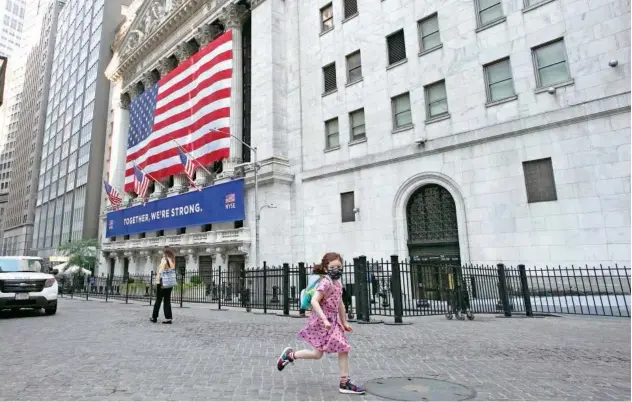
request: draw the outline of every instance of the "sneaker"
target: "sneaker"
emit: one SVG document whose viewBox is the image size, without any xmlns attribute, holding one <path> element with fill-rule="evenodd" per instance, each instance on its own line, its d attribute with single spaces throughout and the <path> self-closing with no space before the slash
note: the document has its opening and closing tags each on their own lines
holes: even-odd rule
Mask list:
<svg viewBox="0 0 632 402">
<path fill-rule="evenodd" d="M 279 358 L 277 362 L 277 370 L 282 371 L 289 363 L 293 363 L 294 360 L 289 358 L 289 354 L 293 352 L 293 349 L 289 347 L 286 347 L 283 351 Z"/>
<path fill-rule="evenodd" d="M 157 319 L 152 317 L 151 316 L 149 320 L 153 323 L 156 323 L 157 321 Z"/>
<path fill-rule="evenodd" d="M 364 394 L 365 392 L 364 388 L 355 384 L 354 382 L 349 379 L 346 383 L 340 383 L 339 388 L 339 392 L 345 394 Z"/>
<path fill-rule="evenodd" d="M 172 324 L 172 320 L 170 319 L 166 319 L 168 320 L 165 320 L 161 323 L 166 324 Z"/>
</svg>

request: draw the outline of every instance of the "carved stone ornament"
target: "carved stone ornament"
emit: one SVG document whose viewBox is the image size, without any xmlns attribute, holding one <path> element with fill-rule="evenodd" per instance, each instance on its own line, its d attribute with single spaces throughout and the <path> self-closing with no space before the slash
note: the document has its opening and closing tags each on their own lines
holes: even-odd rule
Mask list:
<svg viewBox="0 0 632 402">
<path fill-rule="evenodd" d="M 122 93 L 120 96 L 119 102 L 118 104 L 119 108 L 125 109 L 128 110 L 130 106 L 131 102 L 131 98 L 129 94 L 127 93 Z"/>
<path fill-rule="evenodd" d="M 226 29 L 240 29 L 247 15 L 248 11 L 243 5 L 230 4 L 222 8 L 222 12 L 219 17 Z"/>
<path fill-rule="evenodd" d="M 140 88 L 136 85 L 131 85 L 128 91 L 131 99 L 132 100 L 134 99 L 141 94 L 141 92 Z"/>
<path fill-rule="evenodd" d="M 142 82 L 145 89 L 146 90 L 150 89 L 157 81 L 153 74 L 151 72 L 147 72 L 145 73 L 144 73 L 141 79 L 141 83 Z"/>
<path fill-rule="evenodd" d="M 180 64 L 187 60 L 187 59 L 193 55 L 194 51 L 193 46 L 187 42 L 183 42 L 177 46 L 174 53 Z"/>
<path fill-rule="evenodd" d="M 136 16 L 141 22 L 128 34 L 128 38 L 124 46 L 122 53 L 124 57 L 133 51 L 144 39 L 148 35 L 157 29 L 168 16 L 170 12 L 178 8 L 184 0 L 152 0 L 148 7 L 144 9 L 144 13 Z"/>
<path fill-rule="evenodd" d="M 200 44 L 200 49 L 205 47 L 212 42 L 215 38 L 221 34 L 221 28 L 215 25 L 205 24 L 198 28 L 195 38 Z"/>
<path fill-rule="evenodd" d="M 164 58 L 159 61 L 157 68 L 161 76 L 162 77 L 163 77 L 171 71 L 177 66 L 174 62 L 174 60 L 170 58 Z"/>
</svg>

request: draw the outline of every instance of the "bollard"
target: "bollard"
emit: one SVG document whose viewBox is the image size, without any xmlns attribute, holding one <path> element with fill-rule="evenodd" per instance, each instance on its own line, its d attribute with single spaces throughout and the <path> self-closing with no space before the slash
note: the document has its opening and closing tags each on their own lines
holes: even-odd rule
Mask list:
<svg viewBox="0 0 632 402">
<path fill-rule="evenodd" d="M 526 314 L 529 317 L 533 317 L 533 312 L 531 303 L 529 287 L 527 278 L 525 265 L 522 264 L 518 265 L 521 284 L 522 295 L 523 297 Z"/>
<path fill-rule="evenodd" d="M 307 275 L 306 268 L 304 262 L 300 262 L 298 263 L 299 271 L 299 296 L 301 291 L 307 288 Z M 303 317 L 305 316 L 305 312 L 304 308 L 299 310 L 299 315 Z M 299 300 L 299 307 L 300 309 L 301 300 Z"/>
<path fill-rule="evenodd" d="M 108 274 L 106 281 L 106 293 L 105 302 L 108 302 L 108 292 L 109 294 L 108 288 L 110 285 L 110 277 Z"/>
<path fill-rule="evenodd" d="M 220 289 L 220 293 L 221 293 L 222 280 L 221 271 L 221 266 L 219 266 L 218 269 L 218 273 L 219 279 L 218 288 Z M 218 294 L 218 310 L 221 310 L 221 294 Z"/>
<path fill-rule="evenodd" d="M 125 303 L 128 304 L 129 294 L 129 276 L 126 280 L 126 286 Z"/>
<path fill-rule="evenodd" d="M 403 308 L 402 293 L 401 282 L 400 269 L 397 255 L 391 255 L 391 268 L 392 272 L 391 281 L 394 309 L 394 322 L 399 324 L 403 322 Z"/>
<path fill-rule="evenodd" d="M 507 291 L 505 268 L 504 264 L 497 264 L 498 272 L 499 285 L 499 289 L 500 297 L 505 317 L 511 317 L 512 313 L 511 312 L 510 303 Z"/>
<path fill-rule="evenodd" d="M 267 314 L 267 262 L 263 260 L 263 306 L 264 314 Z"/>
<path fill-rule="evenodd" d="M 290 288 L 290 280 L 289 275 L 290 269 L 288 263 L 283 263 L 283 277 L 282 281 L 283 289 L 282 288 L 283 296 L 283 316 L 289 316 L 290 302 L 289 296 Z"/>
</svg>

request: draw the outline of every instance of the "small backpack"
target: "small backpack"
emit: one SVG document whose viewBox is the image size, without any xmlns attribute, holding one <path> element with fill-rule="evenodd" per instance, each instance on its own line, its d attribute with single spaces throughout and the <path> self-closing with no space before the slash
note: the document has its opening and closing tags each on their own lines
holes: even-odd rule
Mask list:
<svg viewBox="0 0 632 402">
<path fill-rule="evenodd" d="M 300 296 L 300 310 L 311 310 L 311 300 L 313 296 L 316 292 L 317 287 L 320 282 L 324 277 L 324 275 L 311 275 L 307 287 L 301 291 Z"/>
<path fill-rule="evenodd" d="M 167 269 L 162 272 L 160 278 L 161 276 L 161 284 L 162 288 L 167 289 L 172 288 L 176 285 L 177 281 L 176 277 L 176 273 L 175 269 L 171 268 L 172 269 Z"/>
</svg>

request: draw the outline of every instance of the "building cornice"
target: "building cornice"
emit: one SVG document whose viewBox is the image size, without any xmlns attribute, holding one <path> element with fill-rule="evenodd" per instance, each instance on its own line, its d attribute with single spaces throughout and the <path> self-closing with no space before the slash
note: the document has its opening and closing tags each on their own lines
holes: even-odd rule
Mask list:
<svg viewBox="0 0 632 402">
<path fill-rule="evenodd" d="M 131 71 L 136 75 L 135 67 L 162 43 L 175 34 L 184 24 L 196 14 L 208 16 L 212 15 L 229 3 L 235 3 L 237 0 L 172 0 L 168 3 L 164 0 L 150 0 L 143 3 L 139 8 L 130 26 L 120 44 L 117 54 L 118 64 L 108 72 L 108 78 L 112 81 L 119 81 Z M 165 9 L 169 3 L 171 9 Z"/>
</svg>

